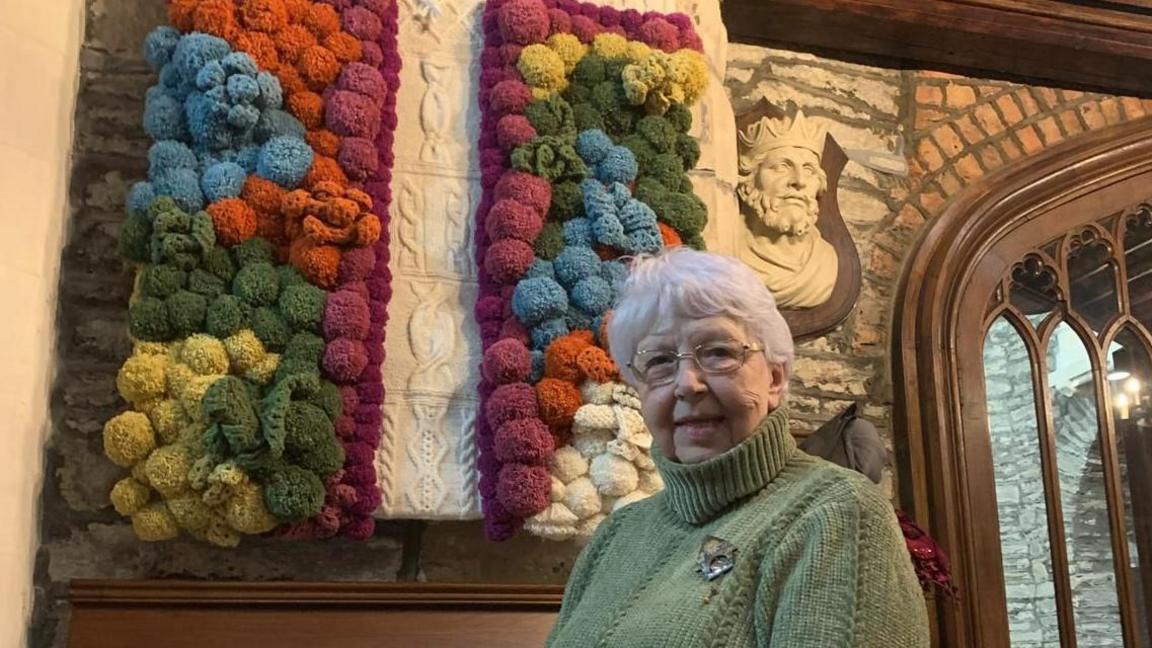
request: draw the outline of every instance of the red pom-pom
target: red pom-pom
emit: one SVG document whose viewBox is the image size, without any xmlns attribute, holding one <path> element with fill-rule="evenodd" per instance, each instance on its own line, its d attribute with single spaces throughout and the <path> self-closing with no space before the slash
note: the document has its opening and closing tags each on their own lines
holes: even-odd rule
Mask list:
<svg viewBox="0 0 1152 648">
<path fill-rule="evenodd" d="M 513 339 L 503 339 L 495 343 L 484 352 L 482 369 L 484 373 L 484 377 L 495 384 L 522 383 L 527 381 L 531 370 L 531 356 L 529 350 L 521 341 Z"/>
<path fill-rule="evenodd" d="M 549 35 L 551 21 L 548 11 L 540 0 L 511 0 L 503 5 L 498 11 L 497 18 L 500 31 L 505 41 L 526 45 L 543 42 Z"/>
<path fill-rule="evenodd" d="M 488 423 L 494 430 L 509 421 L 527 418 L 538 418 L 537 405 L 535 392 L 531 386 L 525 383 L 512 383 L 497 387 L 485 404 L 485 415 Z"/>
<path fill-rule="evenodd" d="M 542 466 L 533 466 L 515 463 L 503 465 L 500 471 L 497 486 L 497 500 L 513 515 L 520 517 L 529 517 L 545 509 L 550 504 L 551 479 L 548 469 Z"/>
<path fill-rule="evenodd" d="M 491 109 L 498 114 L 522 113 L 531 102 L 533 98 L 530 88 L 520 80 L 502 80 L 494 85 L 489 92 L 489 104 Z"/>
<path fill-rule="evenodd" d="M 525 116 L 517 114 L 507 114 L 497 122 L 497 141 L 502 148 L 509 151 L 531 140 L 537 136 L 537 132 Z"/>
<path fill-rule="evenodd" d="M 485 268 L 493 279 L 503 284 L 513 284 L 521 278 L 534 261 L 534 252 L 531 246 L 523 241 L 516 239 L 504 239 L 493 243 L 487 250 L 485 257 Z"/>
<path fill-rule="evenodd" d="M 679 29 L 662 18 L 653 18 L 641 25 L 638 31 L 639 40 L 654 48 L 671 53 L 679 48 Z"/>
<path fill-rule="evenodd" d="M 562 33 L 569 33 L 571 30 L 571 19 L 568 13 L 558 8 L 553 8 L 548 11 L 550 22 L 550 29 L 553 34 Z"/>
<path fill-rule="evenodd" d="M 554 442 L 548 426 L 541 419 L 522 419 L 509 422 L 497 429 L 494 435 L 494 448 L 497 459 L 504 462 L 512 462 L 536 465 L 546 465 L 554 450 Z"/>
<path fill-rule="evenodd" d="M 545 179 L 535 175 L 523 172 L 516 171 L 504 174 L 497 183 L 495 189 L 496 200 L 511 199 L 531 207 L 542 216 L 548 212 L 551 202 L 551 186 Z"/>
<path fill-rule="evenodd" d="M 591 43 L 595 36 L 601 32 L 601 27 L 588 17 L 582 15 L 572 16 L 571 23 L 571 32 L 583 43 Z"/>
<path fill-rule="evenodd" d="M 543 226 L 543 221 L 540 215 L 530 207 L 514 200 L 505 199 L 497 201 L 490 211 L 485 222 L 486 230 L 490 237 L 495 241 L 511 238 L 520 240 L 529 243 L 535 240 Z"/>
</svg>

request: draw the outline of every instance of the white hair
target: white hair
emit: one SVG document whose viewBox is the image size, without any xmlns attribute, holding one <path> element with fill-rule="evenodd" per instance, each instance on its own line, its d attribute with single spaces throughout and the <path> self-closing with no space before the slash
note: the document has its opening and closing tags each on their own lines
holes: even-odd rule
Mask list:
<svg viewBox="0 0 1152 648">
<path fill-rule="evenodd" d="M 638 255 L 632 262 L 629 276 L 622 287 L 607 328 L 610 352 L 626 381 L 635 385 L 638 378 L 629 366 L 636 352 L 639 341 L 661 321 L 674 316 L 691 319 L 725 316 L 743 324 L 752 340 L 763 346 L 766 359 L 783 367 L 786 390 L 795 355 L 790 328 L 778 310 L 775 298 L 757 275 L 747 265 L 732 257 L 700 251 L 679 245 L 654 255 Z"/>
</svg>

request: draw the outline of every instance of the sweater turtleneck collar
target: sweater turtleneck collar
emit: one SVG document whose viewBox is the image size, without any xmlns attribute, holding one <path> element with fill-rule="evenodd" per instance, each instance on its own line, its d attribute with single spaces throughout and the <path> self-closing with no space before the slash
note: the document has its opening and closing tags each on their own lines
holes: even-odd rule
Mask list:
<svg viewBox="0 0 1152 648">
<path fill-rule="evenodd" d="M 665 497 L 670 508 L 684 521 L 696 525 L 708 522 L 735 502 L 764 488 L 777 476 L 796 450 L 796 444 L 789 431 L 787 412 L 781 407 L 768 414 L 758 425 L 750 437 L 724 453 L 696 464 L 682 464 L 668 459 L 653 445 L 652 456 L 665 483 Z"/>
</svg>

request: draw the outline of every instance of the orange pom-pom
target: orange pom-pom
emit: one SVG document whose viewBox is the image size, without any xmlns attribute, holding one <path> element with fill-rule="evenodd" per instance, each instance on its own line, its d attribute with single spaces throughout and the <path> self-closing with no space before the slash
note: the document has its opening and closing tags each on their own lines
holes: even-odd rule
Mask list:
<svg viewBox="0 0 1152 648">
<path fill-rule="evenodd" d="M 586 329 L 578 329 L 571 332 L 570 336 L 588 345 L 592 345 L 595 344 L 593 332 Z"/>
<path fill-rule="evenodd" d="M 199 0 L 172 0 L 168 6 L 168 13 L 169 21 L 176 29 L 186 33 L 194 30 L 194 13 L 199 4 Z"/>
<path fill-rule="evenodd" d="M 616 380 L 618 371 L 617 365 L 603 349 L 595 346 L 588 346 L 576 356 L 576 363 L 579 368 L 590 380 L 600 383 Z"/>
<path fill-rule="evenodd" d="M 275 40 L 278 50 L 283 61 L 295 64 L 301 55 L 309 48 L 317 45 L 317 40 L 307 29 L 300 25 L 289 25 L 278 33 Z"/>
<path fill-rule="evenodd" d="M 306 141 L 313 149 L 315 154 L 330 157 L 334 157 L 338 154 L 342 140 L 339 136 L 327 129 L 311 130 L 306 134 Z"/>
<path fill-rule="evenodd" d="M 216 202 L 208 206 L 206 210 L 212 219 L 218 242 L 227 247 L 231 247 L 251 238 L 255 235 L 257 228 L 257 217 L 255 211 L 243 200 L 236 198 L 228 198 Z"/>
<path fill-rule="evenodd" d="M 288 11 L 282 0 L 243 0 L 239 8 L 239 13 L 242 24 L 248 29 L 253 31 L 274 34 L 288 25 Z"/>
<path fill-rule="evenodd" d="M 677 231 L 666 223 L 660 222 L 658 226 L 664 247 L 672 247 L 682 245 L 682 240 Z"/>
<path fill-rule="evenodd" d="M 535 387 L 539 409 L 539 416 L 546 424 L 553 428 L 561 428 L 570 426 L 577 411 L 582 404 L 580 391 L 573 383 L 553 378 L 545 377 Z"/>
<path fill-rule="evenodd" d="M 282 0 L 287 12 L 290 23 L 302 23 L 306 17 L 313 4 L 312 0 Z"/>
<path fill-rule="evenodd" d="M 331 34 L 324 38 L 323 43 L 324 47 L 331 51 L 342 64 L 346 64 L 360 60 L 363 55 L 363 49 L 361 41 L 348 33 L 339 31 Z"/>
<path fill-rule="evenodd" d="M 288 111 L 299 120 L 309 130 L 319 128 L 324 122 L 324 99 L 318 94 L 311 92 L 305 91 L 295 93 L 287 97 L 286 102 Z"/>
<path fill-rule="evenodd" d="M 545 376 L 577 384 L 583 380 L 583 374 L 577 363 L 577 356 L 589 346 L 589 342 L 570 334 L 553 341 L 547 348 L 545 352 Z"/>
<path fill-rule="evenodd" d="M 280 82 L 284 98 L 288 98 L 298 93 L 307 92 L 307 87 L 294 65 L 281 62 L 277 67 L 272 69 Z"/>
<path fill-rule="evenodd" d="M 236 15 L 236 7 L 233 0 L 202 0 L 196 8 L 193 14 L 193 23 L 196 31 L 202 32 L 218 36 L 229 41 L 233 40 L 239 31 L 239 26 Z"/>
<path fill-rule="evenodd" d="M 281 203 L 286 191 L 274 182 L 256 175 L 250 175 L 246 180 L 241 196 L 250 206 L 258 212 L 273 214 L 279 214 Z"/>
<path fill-rule="evenodd" d="M 281 246 L 286 244 L 288 240 L 285 232 L 284 223 L 281 215 L 277 213 L 257 212 L 257 223 L 255 236 L 266 239 L 275 246 Z"/>
<path fill-rule="evenodd" d="M 349 183 L 347 176 L 334 158 L 316 155 L 314 159 L 312 166 L 309 170 L 304 180 L 304 186 L 310 188 L 322 182 L 334 182 L 346 187 Z"/>
<path fill-rule="evenodd" d="M 337 247 L 328 245 L 317 245 L 305 238 L 301 238 L 294 241 L 290 249 L 289 256 L 290 263 L 295 267 L 312 283 L 323 288 L 331 288 L 336 284 L 341 255 L 340 251 Z"/>
<path fill-rule="evenodd" d="M 235 42 L 235 48 L 250 55 L 256 63 L 259 68 L 266 70 L 275 70 L 280 67 L 280 59 L 273 39 L 267 33 L 253 32 L 239 32 Z"/>
<path fill-rule="evenodd" d="M 315 2 L 309 9 L 303 20 L 303 25 L 320 40 L 339 30 L 341 26 L 340 14 L 330 5 Z"/>
<path fill-rule="evenodd" d="M 341 70 L 341 64 L 332 52 L 321 46 L 316 45 L 306 49 L 297 60 L 297 68 L 308 87 L 314 91 L 320 92 L 335 82 Z"/>
</svg>

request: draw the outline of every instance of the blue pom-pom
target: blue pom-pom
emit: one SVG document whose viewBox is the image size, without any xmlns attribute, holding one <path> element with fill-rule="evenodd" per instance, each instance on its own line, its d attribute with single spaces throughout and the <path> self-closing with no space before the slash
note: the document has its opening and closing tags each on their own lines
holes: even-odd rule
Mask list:
<svg viewBox="0 0 1152 648">
<path fill-rule="evenodd" d="M 244 75 L 233 75 L 228 77 L 226 86 L 228 95 L 233 103 L 254 103 L 259 96 L 261 90 L 256 78 Z"/>
<path fill-rule="evenodd" d="M 196 87 L 202 91 L 209 91 L 217 87 L 223 86 L 227 80 L 227 74 L 219 61 L 208 61 L 198 72 L 195 79 Z"/>
<path fill-rule="evenodd" d="M 560 317 L 545 321 L 534 327 L 530 331 L 533 349 L 542 351 L 555 340 L 566 335 L 570 332 L 566 320 Z"/>
<path fill-rule="evenodd" d="M 628 276 L 628 269 L 624 262 L 615 259 L 606 261 L 601 264 L 600 273 L 601 278 L 605 279 L 612 287 L 614 292 L 618 292 L 620 288 L 626 280 Z"/>
<path fill-rule="evenodd" d="M 239 165 L 245 170 L 247 174 L 252 174 L 256 173 L 256 169 L 261 149 L 259 146 L 254 145 L 244 146 L 236 155 L 234 159 L 235 163 Z"/>
<path fill-rule="evenodd" d="M 530 327 L 547 320 L 563 316 L 568 307 L 568 299 L 567 294 L 561 286 L 553 280 L 546 277 L 538 277 L 527 279 L 522 279 L 517 285 L 513 293 L 512 306 L 513 312 L 521 322 Z"/>
<path fill-rule="evenodd" d="M 554 260 L 553 264 L 557 279 L 564 286 L 571 287 L 585 277 L 599 273 L 601 260 L 591 248 L 580 246 L 566 246 Z"/>
<path fill-rule="evenodd" d="M 199 181 L 199 176 L 196 171 L 187 169 L 174 169 L 158 175 L 153 181 L 154 190 L 157 196 L 170 196 L 180 208 L 187 212 L 192 213 L 199 211 L 204 208 L 204 201 Z"/>
<path fill-rule="evenodd" d="M 167 64 L 159 72 L 159 84 L 160 86 L 173 92 L 179 92 L 181 96 L 187 94 L 181 90 L 185 85 L 184 81 L 179 72 L 178 68 L 171 64 Z"/>
<path fill-rule="evenodd" d="M 572 289 L 570 297 L 573 304 L 584 312 L 594 316 L 602 313 L 611 308 L 614 298 L 614 294 L 610 283 L 597 275 L 592 275 L 580 280 Z"/>
<path fill-rule="evenodd" d="M 163 92 L 149 93 L 146 104 L 143 122 L 146 133 L 155 140 L 186 140 L 189 136 L 188 126 L 185 119 L 183 107 L 179 101 L 169 94 Z"/>
<path fill-rule="evenodd" d="M 601 161 L 613 146 L 611 139 L 602 131 L 598 129 L 590 129 L 582 132 L 577 136 L 576 151 L 586 164 L 595 165 Z"/>
<path fill-rule="evenodd" d="M 257 174 L 286 188 L 294 189 L 304 178 L 313 161 L 313 150 L 304 141 L 289 137 L 277 137 L 268 141 L 261 149 L 256 168 Z"/>
<path fill-rule="evenodd" d="M 565 316 L 565 322 L 570 330 L 590 330 L 594 322 L 594 317 L 575 306 L 570 306 Z"/>
<path fill-rule="evenodd" d="M 278 79 L 270 72 L 262 71 L 257 75 L 256 80 L 259 87 L 260 95 L 258 101 L 259 107 L 266 110 L 277 109 L 281 108 L 283 103 L 283 94 L 282 87 Z"/>
<path fill-rule="evenodd" d="M 260 117 L 260 111 L 253 105 L 232 105 L 228 114 L 227 122 L 230 126 L 241 131 L 246 131 L 255 127 Z"/>
<path fill-rule="evenodd" d="M 150 206 L 154 201 L 157 196 L 151 182 L 142 181 L 134 184 L 128 193 L 126 200 L 126 207 L 129 215 L 136 216 L 143 216 L 147 214 Z"/>
<path fill-rule="evenodd" d="M 629 184 L 635 180 L 638 172 L 638 163 L 633 153 L 625 147 L 615 146 L 610 149 L 596 167 L 596 174 L 599 180 L 605 183 L 619 182 L 625 184 Z"/>
<path fill-rule="evenodd" d="M 149 33 L 144 42 L 144 56 L 155 72 L 159 72 L 171 59 L 181 36 L 179 31 L 169 26 L 160 26 Z"/>
<path fill-rule="evenodd" d="M 546 277 L 550 279 L 555 279 L 555 273 L 552 262 L 547 260 L 537 258 L 525 273 L 524 278 L 542 277 Z"/>
<path fill-rule="evenodd" d="M 259 69 L 254 60 L 247 54 L 243 52 L 232 52 L 223 57 L 222 63 L 224 67 L 230 75 L 245 75 L 250 77 L 254 77 L 258 74 Z"/>
<path fill-rule="evenodd" d="M 201 178 L 201 188 L 208 202 L 214 202 L 222 199 L 238 197 L 242 192 L 247 176 L 242 166 L 232 162 L 224 162 L 208 167 Z"/>
<path fill-rule="evenodd" d="M 156 142 L 150 147 L 148 155 L 149 163 L 149 179 L 155 179 L 159 175 L 170 170 L 179 169 L 196 169 L 198 165 L 197 157 L 191 149 L 181 142 L 173 140 L 161 140 Z"/>
<path fill-rule="evenodd" d="M 228 107 L 209 98 L 205 93 L 193 92 L 189 96 L 185 103 L 189 131 L 198 148 L 219 149 L 228 148 L 231 143 L 231 135 L 228 131 L 225 121 L 227 114 Z"/>
<path fill-rule="evenodd" d="M 545 365 L 545 356 L 543 351 L 534 349 L 531 353 L 531 367 L 529 381 L 531 383 L 537 383 L 544 377 Z"/>
<path fill-rule="evenodd" d="M 195 79 L 200 69 L 205 66 L 208 62 L 222 59 L 231 52 L 231 48 L 226 41 L 218 37 L 202 33 L 194 33 L 183 36 L 179 41 L 173 54 L 172 60 L 186 80 L 191 80 Z"/>
<path fill-rule="evenodd" d="M 593 238 L 591 224 L 587 218 L 573 218 L 563 223 L 563 238 L 567 246 L 591 247 L 593 244 Z"/>
<path fill-rule="evenodd" d="M 253 134 L 256 142 L 264 142 L 275 137 L 291 137 L 303 140 L 307 136 L 307 131 L 300 121 L 290 114 L 282 110 L 276 109 L 269 109 L 262 112 Z"/>
</svg>

